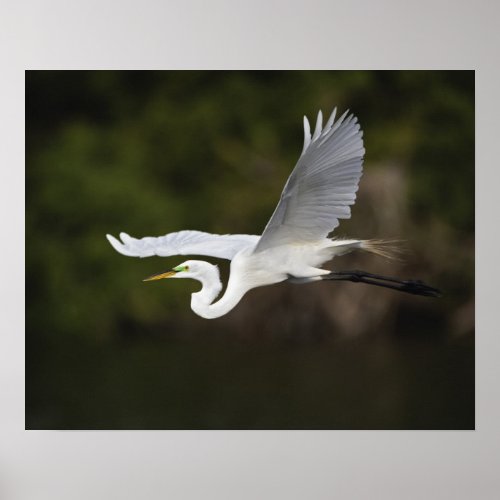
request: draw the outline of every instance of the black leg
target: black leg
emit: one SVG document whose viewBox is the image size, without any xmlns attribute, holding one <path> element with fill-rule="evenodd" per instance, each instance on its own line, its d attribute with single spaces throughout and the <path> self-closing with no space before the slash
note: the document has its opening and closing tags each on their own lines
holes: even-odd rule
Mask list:
<svg viewBox="0 0 500 500">
<path fill-rule="evenodd" d="M 354 271 L 345 271 L 333 272 L 327 275 L 321 277 L 325 280 L 341 280 L 363 283 L 392 289 L 418 295 L 436 297 L 441 297 L 441 291 L 428 285 L 419 280 L 402 280 L 395 278 L 378 275 L 362 271 L 356 270 Z"/>
</svg>

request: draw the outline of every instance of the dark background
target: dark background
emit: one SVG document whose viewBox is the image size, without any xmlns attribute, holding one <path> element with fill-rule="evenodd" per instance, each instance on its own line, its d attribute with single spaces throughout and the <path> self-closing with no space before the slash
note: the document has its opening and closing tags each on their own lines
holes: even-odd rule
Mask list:
<svg viewBox="0 0 500 500">
<path fill-rule="evenodd" d="M 474 429 L 474 71 L 340 72 L 70 72 L 26 72 L 26 428 L 33 429 Z M 142 283 L 143 278 L 181 263 L 186 257 L 134 259 L 116 254 L 104 237 L 123 231 L 140 238 L 189 228 L 213 232 L 260 234 L 274 208 L 282 188 L 302 149 L 302 115 L 313 121 L 319 108 L 327 115 L 335 105 L 355 112 L 365 133 L 365 170 L 351 220 L 343 221 L 336 232 L 340 237 L 404 239 L 405 255 L 401 262 L 389 262 L 372 255 L 356 254 L 336 259 L 335 269 L 358 269 L 423 280 L 444 290 L 442 299 L 418 297 L 353 283 L 282 284 L 251 291 L 230 314 L 215 320 L 203 320 L 190 311 L 190 294 L 200 286 L 191 279 Z M 227 276 L 228 263 L 206 257 Z"/>
</svg>

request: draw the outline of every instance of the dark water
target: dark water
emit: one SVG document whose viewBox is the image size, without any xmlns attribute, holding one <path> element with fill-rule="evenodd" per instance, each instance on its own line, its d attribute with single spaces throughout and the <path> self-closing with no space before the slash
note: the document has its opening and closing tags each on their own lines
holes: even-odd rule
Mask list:
<svg viewBox="0 0 500 500">
<path fill-rule="evenodd" d="M 58 342 L 39 348 L 52 350 L 50 358 L 28 350 L 26 428 L 31 429 L 474 429 L 474 344 L 472 336 L 446 340 L 427 333 L 419 338 L 374 338 L 367 340 L 277 339 L 257 343 L 215 334 L 210 339 L 194 335 L 188 339 L 162 334 L 136 336 L 105 343 L 92 344 L 79 338 L 58 338 Z M 36 360 L 51 359 L 51 364 Z"/>
</svg>

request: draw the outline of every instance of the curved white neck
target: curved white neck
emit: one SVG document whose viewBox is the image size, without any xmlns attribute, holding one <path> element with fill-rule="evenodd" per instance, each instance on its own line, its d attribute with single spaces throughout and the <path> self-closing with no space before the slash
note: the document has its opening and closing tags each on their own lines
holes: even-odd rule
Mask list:
<svg viewBox="0 0 500 500">
<path fill-rule="evenodd" d="M 236 306 L 241 299 L 248 290 L 247 286 L 242 288 L 241 284 L 235 285 L 233 280 L 229 279 L 228 286 L 223 296 L 217 302 L 212 303 L 219 294 L 222 288 L 217 267 L 213 266 L 215 276 L 195 278 L 203 284 L 202 289 L 198 292 L 192 294 L 191 303 L 191 307 L 194 312 L 205 319 L 213 319 L 224 315 Z"/>
</svg>

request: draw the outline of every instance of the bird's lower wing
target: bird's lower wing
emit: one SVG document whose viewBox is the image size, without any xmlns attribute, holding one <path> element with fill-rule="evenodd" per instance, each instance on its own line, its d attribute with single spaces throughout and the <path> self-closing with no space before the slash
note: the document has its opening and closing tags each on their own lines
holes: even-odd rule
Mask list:
<svg viewBox="0 0 500 500">
<path fill-rule="evenodd" d="M 106 235 L 108 240 L 115 250 L 123 255 L 137 257 L 185 255 L 203 255 L 231 260 L 239 251 L 249 247 L 255 247 L 261 236 L 240 234 L 232 235 L 220 235 L 191 230 L 185 230 L 158 237 L 145 237 L 138 239 L 132 237 L 125 233 L 120 233 L 121 241 L 110 235 Z"/>
<path fill-rule="evenodd" d="M 359 181 L 362 174 L 362 164 L 365 151 L 363 145 L 362 132 L 356 118 L 352 115 L 346 117 L 347 112 L 335 122 L 335 110 L 323 129 L 322 124 L 322 114 L 319 112 L 314 133 L 311 138 L 309 122 L 304 116 L 304 147 L 301 155 L 283 190 L 280 200 L 256 247 L 255 252 L 259 252 L 275 246 L 295 243 L 316 241 L 326 237 L 339 223 L 339 219 L 350 218 L 350 207 L 355 201 Z"/>
</svg>

